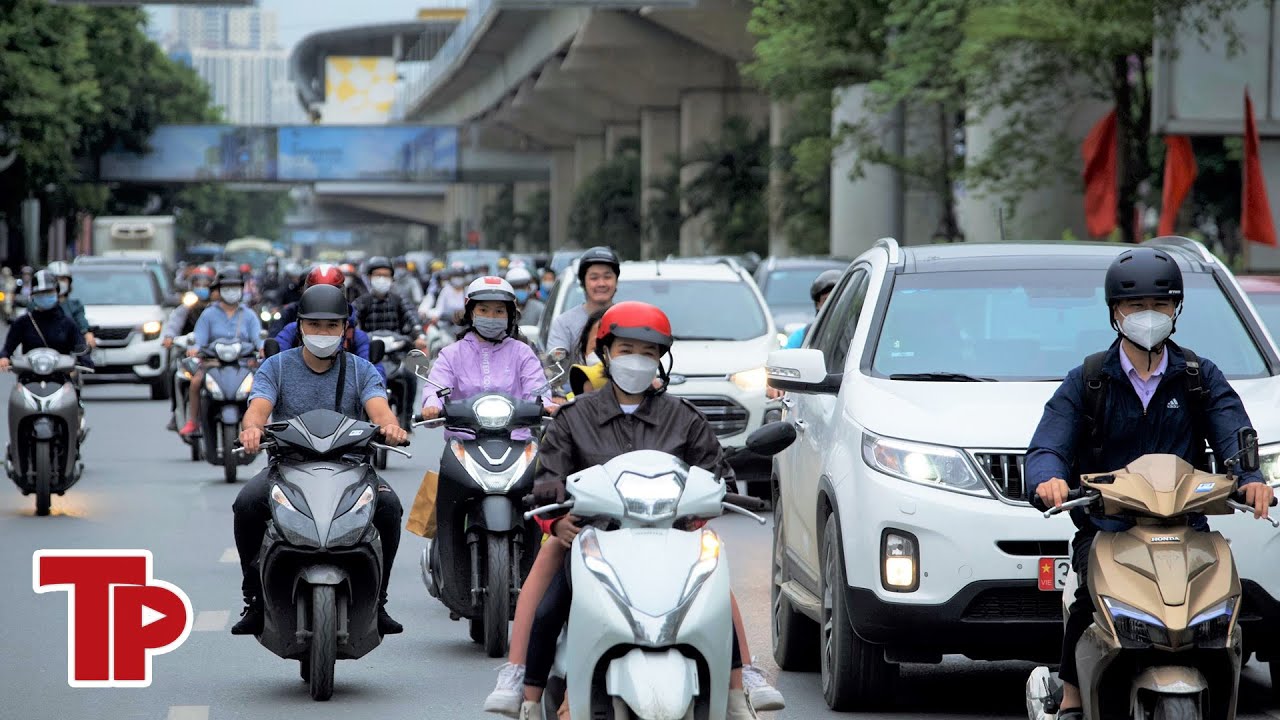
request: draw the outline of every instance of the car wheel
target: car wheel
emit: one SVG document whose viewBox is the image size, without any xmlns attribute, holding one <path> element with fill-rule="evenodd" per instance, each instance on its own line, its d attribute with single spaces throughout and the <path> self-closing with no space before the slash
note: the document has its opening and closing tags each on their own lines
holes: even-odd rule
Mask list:
<svg viewBox="0 0 1280 720">
<path fill-rule="evenodd" d="M 818 627 L 811 619 L 794 609 L 790 601 L 781 591 L 781 585 L 789 580 L 785 569 L 784 518 L 780 493 L 775 489 L 773 493 L 774 522 L 771 587 L 771 629 L 773 657 L 780 670 L 810 672 L 817 669 L 820 651 Z"/>
<path fill-rule="evenodd" d="M 831 515 L 824 526 L 821 558 L 822 568 L 821 680 L 824 698 L 831 709 L 840 712 L 877 708 L 890 694 L 890 686 L 898 674 L 898 665 L 886 662 L 883 647 L 864 642 L 853 630 L 845 604 L 847 586 L 842 559 L 842 548 L 837 520 Z"/>
</svg>

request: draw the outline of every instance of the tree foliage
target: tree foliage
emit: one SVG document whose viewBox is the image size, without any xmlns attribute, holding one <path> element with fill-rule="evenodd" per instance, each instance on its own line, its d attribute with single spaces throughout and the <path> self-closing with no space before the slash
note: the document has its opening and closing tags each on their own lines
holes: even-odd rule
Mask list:
<svg viewBox="0 0 1280 720">
<path fill-rule="evenodd" d="M 568 235 L 572 242 L 581 247 L 604 245 L 612 247 L 624 257 L 640 257 L 641 222 L 640 209 L 641 174 L 638 138 L 626 138 L 619 142 L 613 157 L 601 165 L 580 183 L 575 193 L 568 223 Z"/>
<path fill-rule="evenodd" d="M 679 236 L 684 217 L 681 207 L 681 164 L 678 156 L 667 157 L 668 169 L 650 180 L 649 189 L 651 193 L 650 201 L 644 217 L 644 230 L 653 258 L 660 258 L 679 252 Z"/>
<path fill-rule="evenodd" d="M 516 212 L 516 231 L 524 236 L 530 250 L 536 251 L 543 250 L 550 251 L 550 190 L 542 189 L 529 196 L 526 208 Z"/>
<path fill-rule="evenodd" d="M 500 187 L 497 197 L 484 208 L 481 221 L 481 228 L 487 247 L 511 250 L 514 246 L 517 230 L 517 222 L 514 204 L 514 187 L 510 184 L 505 184 Z"/>
<path fill-rule="evenodd" d="M 792 120 L 784 131 L 781 145 L 775 149 L 774 165 L 783 174 L 780 192 L 782 231 L 792 250 L 801 254 L 826 254 L 830 249 L 831 159 L 833 144 L 830 133 L 831 97 L 829 93 L 812 93 L 796 99 Z"/>
<path fill-rule="evenodd" d="M 218 184 L 201 184 L 187 187 L 177 192 L 173 199 L 171 208 L 180 232 L 190 245 L 205 242 L 223 243 L 234 238 L 247 236 L 278 238 L 286 215 L 292 204 L 287 191 L 238 191 Z"/>
<path fill-rule="evenodd" d="M 687 166 L 691 164 L 697 168 L 696 174 L 682 185 L 682 197 L 691 218 L 707 212 L 711 233 L 710 244 L 721 252 L 737 254 L 753 251 L 763 255 L 768 253 L 769 217 L 767 197 L 769 178 L 769 138 L 767 129 L 753 128 L 744 118 L 735 116 L 725 120 L 719 139 L 699 144 L 684 160 Z"/>
</svg>

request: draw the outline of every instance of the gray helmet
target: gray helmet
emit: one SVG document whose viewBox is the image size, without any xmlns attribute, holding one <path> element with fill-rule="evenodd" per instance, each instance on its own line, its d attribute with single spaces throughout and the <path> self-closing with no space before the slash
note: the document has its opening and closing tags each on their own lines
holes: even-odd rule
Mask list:
<svg viewBox="0 0 1280 720">
<path fill-rule="evenodd" d="M 830 293 L 838 283 L 843 275 L 843 271 L 838 269 L 829 269 L 819 274 L 812 283 L 810 291 L 811 300 L 816 304 L 822 295 Z"/>
<path fill-rule="evenodd" d="M 37 293 L 51 291 L 57 292 L 58 288 L 57 276 L 47 270 L 42 270 L 35 273 L 33 279 L 32 294 Z"/>
<path fill-rule="evenodd" d="M 63 261 L 57 261 L 49 263 L 45 270 L 57 278 L 67 277 L 71 277 L 71 272 L 69 264 Z"/>
</svg>

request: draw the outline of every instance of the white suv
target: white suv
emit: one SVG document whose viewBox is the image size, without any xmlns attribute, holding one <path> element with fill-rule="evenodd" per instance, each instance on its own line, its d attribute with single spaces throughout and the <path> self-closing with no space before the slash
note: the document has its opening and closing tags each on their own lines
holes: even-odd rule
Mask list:
<svg viewBox="0 0 1280 720">
<path fill-rule="evenodd" d="M 130 265 L 76 263 L 72 265 L 73 285 L 72 295 L 84 303 L 87 320 L 94 329 L 98 348 L 92 353 L 97 371 L 85 377 L 88 383 L 136 383 L 149 385 L 152 400 L 168 398 L 170 377 L 168 353 L 162 346 L 161 331 L 173 300 L 165 296 L 156 273 L 139 263 Z"/>
<path fill-rule="evenodd" d="M 746 435 L 760 426 L 770 405 L 765 397 L 765 365 L 769 352 L 778 348 L 777 332 L 767 305 L 750 275 L 733 263 L 700 264 L 652 261 L 622 263 L 615 302 L 638 300 L 658 306 L 670 317 L 675 341 L 671 350 L 674 364 L 670 392 L 688 399 L 709 419 L 738 474 L 744 493 L 753 482 L 765 489 L 770 461 L 745 450 Z M 583 290 L 577 282 L 573 264 L 563 272 L 540 324 L 544 338 L 556 316 L 583 303 Z"/>
<path fill-rule="evenodd" d="M 834 709 L 854 709 L 883 702 L 899 662 L 938 662 L 945 653 L 979 659 L 1057 660 L 1061 638 L 1061 594 L 1053 560 L 1066 557 L 1074 527 L 1064 515 L 1047 521 L 1028 506 L 1023 478 L 1024 454 L 1047 401 L 1067 371 L 1115 340 L 1102 294 L 1105 269 L 1124 246 L 1112 244 L 934 245 L 902 248 L 884 239 L 851 264 L 800 349 L 776 351 L 768 361 L 769 384 L 786 391 L 783 419 L 795 423 L 799 439 L 774 462 L 775 514 L 773 612 L 774 656 L 784 670 L 820 664 L 825 701 Z M 1218 364 L 1243 399 L 1264 445 L 1264 471 L 1275 481 L 1280 460 L 1280 356 L 1232 275 L 1203 247 L 1187 239 L 1157 241 L 1177 259 L 1184 275 L 1186 299 L 1175 340 Z M 1246 646 L 1266 661 L 1280 638 L 1280 568 L 1274 562 L 1280 537 L 1268 524 L 1238 515 L 1210 520 L 1231 539 L 1246 593 L 1240 616 Z"/>
</svg>

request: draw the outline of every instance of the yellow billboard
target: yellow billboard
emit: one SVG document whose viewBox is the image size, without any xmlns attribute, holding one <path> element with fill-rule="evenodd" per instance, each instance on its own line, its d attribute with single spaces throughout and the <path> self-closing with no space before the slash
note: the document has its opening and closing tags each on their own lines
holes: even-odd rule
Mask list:
<svg viewBox="0 0 1280 720">
<path fill-rule="evenodd" d="M 379 124 L 388 122 L 395 95 L 397 73 L 395 59 L 383 57 L 327 57 L 326 62 L 326 88 L 323 124 Z"/>
</svg>

